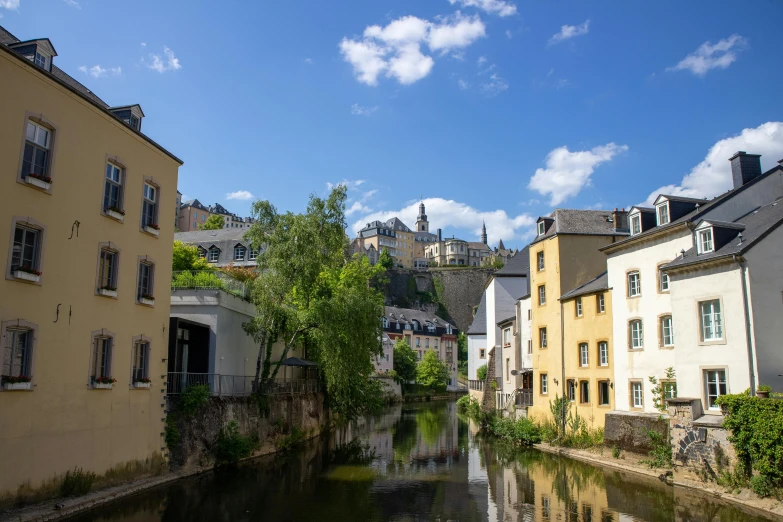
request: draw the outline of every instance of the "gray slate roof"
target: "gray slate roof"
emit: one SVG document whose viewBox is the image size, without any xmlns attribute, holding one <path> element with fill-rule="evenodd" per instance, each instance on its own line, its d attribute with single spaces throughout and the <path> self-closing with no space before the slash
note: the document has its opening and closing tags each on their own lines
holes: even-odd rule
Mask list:
<svg viewBox="0 0 783 522">
<path fill-rule="evenodd" d="M 416 319 L 424 327 L 428 321 L 439 327 L 443 327 L 450 325 L 456 333 L 458 329 L 453 325 L 447 321 L 431 313 L 422 310 L 410 309 L 392 306 L 385 306 L 385 316 L 392 322 L 399 322 L 403 324 L 410 323 Z M 403 315 L 405 319 L 402 319 Z"/>
<path fill-rule="evenodd" d="M 494 274 L 497 277 L 528 277 L 530 267 L 529 250 L 529 246 L 525 246 L 524 248 L 508 259 L 504 266 Z"/>
<path fill-rule="evenodd" d="M 742 233 L 742 243 L 736 236 L 714 252 L 697 255 L 695 248 L 691 248 L 686 251 L 685 256 L 681 256 L 663 267 L 665 270 L 675 268 L 702 263 L 713 260 L 743 254 L 783 223 L 783 200 L 779 200 L 774 203 L 762 207 L 737 220 L 733 225 L 744 225 L 744 230 L 740 230 L 735 226 L 730 228 L 737 229 L 737 234 Z M 706 219 L 715 226 L 720 227 L 720 222 L 716 222 Z"/>
<path fill-rule="evenodd" d="M 467 335 L 483 335 L 487 333 L 486 318 L 486 292 L 484 292 L 477 310 L 473 321 L 467 331 Z"/>
<path fill-rule="evenodd" d="M 502 320 L 497 322 L 496 324 L 499 325 L 512 321 L 516 320 L 516 315 L 512 315 Z"/>
<path fill-rule="evenodd" d="M 227 266 L 232 264 L 236 266 L 257 266 L 257 261 L 249 259 L 250 243 L 243 237 L 247 233 L 247 229 L 228 228 L 228 229 L 181 232 L 175 233 L 174 239 L 190 244 L 196 245 L 206 250 L 213 246 L 217 247 L 220 251 L 218 262 L 213 264 L 219 267 Z M 239 244 L 246 248 L 244 260 L 238 262 L 234 258 L 234 247 Z"/>
<path fill-rule="evenodd" d="M 531 244 L 534 244 L 542 240 L 558 234 L 603 235 L 619 235 L 624 236 L 629 234 L 629 230 L 615 230 L 611 211 L 599 210 L 556 209 L 550 215 L 545 217 L 555 221 L 548 229 L 544 235 L 537 236 Z"/>
<path fill-rule="evenodd" d="M 608 272 L 603 272 L 602 274 L 582 285 L 562 295 L 560 299 L 562 301 L 577 297 L 603 291 L 608 290 Z"/>
</svg>

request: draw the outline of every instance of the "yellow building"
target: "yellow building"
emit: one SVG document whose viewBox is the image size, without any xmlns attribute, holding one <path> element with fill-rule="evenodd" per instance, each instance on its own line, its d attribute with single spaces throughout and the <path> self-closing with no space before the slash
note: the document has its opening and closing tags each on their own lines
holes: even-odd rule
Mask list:
<svg viewBox="0 0 783 522">
<path fill-rule="evenodd" d="M 379 221 L 373 221 L 360 230 L 357 238 L 354 242 L 355 251 L 367 250 L 371 245 L 380 254 L 385 248 L 394 259 L 395 265 L 405 268 L 412 268 L 414 264 L 414 254 L 415 248 L 414 233 L 401 221 L 395 217 L 385 222 Z"/>
<path fill-rule="evenodd" d="M 600 337 L 608 339 L 611 351 L 611 316 L 607 310 L 608 320 L 601 317 L 599 323 L 577 325 L 567 328 L 573 331 L 574 338 L 562 336 L 563 326 L 575 317 L 575 303 L 567 299 L 560 302 L 560 297 L 584 285 L 606 271 L 606 258 L 598 249 L 628 235 L 626 214 L 622 212 L 557 209 L 549 216 L 539 218 L 536 227 L 537 236 L 530 246 L 530 285 L 532 317 L 531 330 L 533 349 L 532 363 L 534 372 L 533 380 L 534 386 L 533 405 L 529 410 L 529 415 L 542 419 L 551 415 L 550 400 L 568 393 L 567 380 L 585 377 L 595 389 L 597 376 L 605 373 L 577 372 L 579 342 L 592 343 L 592 352 L 596 350 L 595 343 Z M 594 315 L 582 317 L 583 321 L 595 322 Z M 578 336 L 588 336 L 584 341 Z M 574 374 L 568 373 L 572 367 Z M 602 368 L 595 372 L 605 372 Z"/>
<path fill-rule="evenodd" d="M 177 178 L 181 161 L 140 132 L 143 113 L 138 105 L 112 108 L 52 63 L 57 54 L 48 39 L 21 42 L 0 26 L 0 75 L 3 95 L 0 104 L 0 243 L 8 249 L 0 284 L 0 333 L 3 383 L 0 392 L 0 497 L 16 494 L 21 485 L 34 489 L 76 467 L 101 474 L 123 463 L 161 457 L 163 446 L 164 389 L 170 301 L 169 297 Z"/>
</svg>

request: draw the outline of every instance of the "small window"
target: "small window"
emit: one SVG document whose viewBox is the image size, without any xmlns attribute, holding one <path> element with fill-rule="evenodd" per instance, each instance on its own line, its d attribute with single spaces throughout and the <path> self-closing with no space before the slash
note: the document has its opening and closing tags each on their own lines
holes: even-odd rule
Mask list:
<svg viewBox="0 0 783 522">
<path fill-rule="evenodd" d="M 132 359 L 131 384 L 149 382 L 149 373 L 148 369 L 150 353 L 150 346 L 149 342 L 143 341 L 134 343 Z"/>
<path fill-rule="evenodd" d="M 396 323 L 395 324 L 395 328 L 396 330 L 400 330 L 400 323 L 398 322 Z"/>
<path fill-rule="evenodd" d="M 598 343 L 599 359 L 599 366 L 608 366 L 609 364 L 608 348 L 608 344 L 605 340 Z"/>
<path fill-rule="evenodd" d="M 580 384 L 580 403 L 585 404 L 590 403 L 589 390 L 589 381 L 580 381 L 579 386 Z"/>
<path fill-rule="evenodd" d="M 538 271 L 543 271 L 545 266 L 544 261 L 544 252 L 543 251 L 537 253 L 537 265 Z"/>
<path fill-rule="evenodd" d="M 107 163 L 103 205 L 104 211 L 112 211 L 120 214 L 124 214 L 123 207 L 123 202 L 122 198 L 123 194 L 122 187 L 123 189 L 124 172 L 122 168 L 112 163 Z"/>
<path fill-rule="evenodd" d="M 643 329 L 641 320 L 633 320 L 629 322 L 630 336 L 630 349 L 643 349 Z"/>
<path fill-rule="evenodd" d="M 698 231 L 698 249 L 701 254 L 713 252 L 714 251 L 713 236 L 711 227 L 703 230 Z"/>
<path fill-rule="evenodd" d="M 204 248 L 199 246 L 198 249 L 198 257 L 201 259 L 206 258 L 207 252 Z"/>
<path fill-rule="evenodd" d="M 117 284 L 118 253 L 114 250 L 107 248 L 102 248 L 100 252 L 98 274 L 98 288 L 101 290 L 116 291 L 118 285 Z"/>
<path fill-rule="evenodd" d="M 706 370 L 704 376 L 705 380 L 708 409 L 713 410 L 720 410 L 721 408 L 716 402 L 719 397 L 727 394 L 727 389 L 726 374 L 725 370 Z"/>
<path fill-rule="evenodd" d="M 251 247 L 249 250 L 249 259 L 250 261 L 254 261 L 258 259 L 259 253 L 259 249 Z"/>
<path fill-rule="evenodd" d="M 427 338 L 425 340 L 425 348 L 429 348 L 430 346 L 430 340 L 431 339 Z"/>
<path fill-rule="evenodd" d="M 661 332 L 661 342 L 662 346 L 666 347 L 670 347 L 674 346 L 673 329 L 673 323 L 671 315 L 661 316 L 660 322 Z"/>
<path fill-rule="evenodd" d="M 42 234 L 41 230 L 20 224 L 17 224 L 15 228 L 10 270 L 13 277 L 17 277 L 16 274 L 20 272 L 34 276 L 40 275 L 40 262 L 41 238 Z"/>
<path fill-rule="evenodd" d="M 540 348 L 543 349 L 547 348 L 547 332 L 546 327 L 541 327 L 543 328 L 539 328 L 539 332 Z"/>
<path fill-rule="evenodd" d="M 635 381 L 630 383 L 631 403 L 633 408 L 644 408 L 643 395 L 643 387 L 642 382 Z"/>
<path fill-rule="evenodd" d="M 541 375 L 540 373 L 540 382 L 541 394 L 545 395 L 548 394 L 548 376 L 546 373 L 542 373 Z"/>
<path fill-rule="evenodd" d="M 628 297 L 636 297 L 641 295 L 640 274 L 638 271 L 628 272 L 627 278 L 628 290 Z"/>
<path fill-rule="evenodd" d="M 383 317 L 382 320 L 382 324 L 384 329 L 390 328 L 389 327 L 389 322 L 387 318 L 385 317 Z"/>
<path fill-rule="evenodd" d="M 484 348 L 480 348 L 479 351 L 479 358 L 481 359 L 485 359 L 486 357 L 486 351 Z"/>
<path fill-rule="evenodd" d="M 213 263 L 217 263 L 219 259 L 220 254 L 220 250 L 216 247 L 211 247 L 208 252 L 208 262 Z"/>
<path fill-rule="evenodd" d="M 40 67 L 44 69 L 48 70 L 47 63 L 47 57 L 39 52 L 36 51 L 34 59 L 34 63 Z"/>
<path fill-rule="evenodd" d="M 438 349 L 438 339 L 434 339 L 434 348 Z"/>
<path fill-rule="evenodd" d="M 582 317 L 583 315 L 583 309 L 582 298 L 580 297 L 576 299 L 575 306 L 576 316 L 578 317 Z"/>
<path fill-rule="evenodd" d="M 702 341 L 717 341 L 723 339 L 721 308 L 720 300 L 711 300 L 700 303 L 701 327 Z"/>
<path fill-rule="evenodd" d="M 532 309 L 528 309 L 527 314 L 527 318 L 529 321 L 532 320 Z"/>
<path fill-rule="evenodd" d="M 542 285 L 538 287 L 539 304 L 541 306 L 546 304 L 546 292 L 545 285 Z"/>
<path fill-rule="evenodd" d="M 670 284 L 669 276 L 663 270 L 659 269 L 660 292 L 669 292 L 669 282 Z"/>
<path fill-rule="evenodd" d="M 154 228 L 157 227 L 157 201 L 158 189 L 154 186 L 146 182 L 143 187 L 143 197 L 142 220 L 142 228 L 146 227 L 150 227 Z"/>
<path fill-rule="evenodd" d="M 528 354 L 532 354 L 533 352 L 532 345 L 532 341 L 530 338 L 527 342 L 527 352 Z"/>
<path fill-rule="evenodd" d="M 604 294 L 598 294 L 597 297 L 597 313 L 605 313 L 605 298 Z"/>
<path fill-rule="evenodd" d="M 539 222 L 537 226 L 538 228 L 538 235 L 540 236 L 544 234 L 545 232 L 545 224 L 542 220 L 541 222 Z"/>
<path fill-rule="evenodd" d="M 421 343 L 420 342 L 421 340 L 418 336 L 416 339 L 416 346 L 417 348 L 420 347 Z"/>
<path fill-rule="evenodd" d="M 631 235 L 636 235 L 640 233 L 641 233 L 641 219 L 639 214 L 638 214 L 631 217 Z"/>
<path fill-rule="evenodd" d="M 551 503 L 550 498 L 546 496 L 542 496 L 542 515 L 545 519 L 549 519 L 551 515 Z"/>
<path fill-rule="evenodd" d="M 506 347 L 510 346 L 511 344 L 510 340 L 511 332 L 510 328 L 507 328 L 503 330 L 503 346 Z"/>
<path fill-rule="evenodd" d="M 609 381 L 604 380 L 602 381 L 598 381 L 599 405 L 606 406 L 610 405 L 610 390 Z"/>
<path fill-rule="evenodd" d="M 589 367 L 589 349 L 587 343 L 580 343 L 579 346 L 580 367 Z"/>
<path fill-rule="evenodd" d="M 658 226 L 664 225 L 669 223 L 670 219 L 669 218 L 669 210 L 668 203 L 664 203 L 657 207 Z"/>
<path fill-rule="evenodd" d="M 140 262 L 139 267 L 137 293 L 137 301 L 146 300 L 154 300 L 153 284 L 154 274 L 154 265 L 146 262 Z"/>
<path fill-rule="evenodd" d="M 511 374 L 510 373 L 511 368 L 510 367 L 510 358 L 506 358 L 505 364 L 506 372 L 506 382 L 509 382 Z"/>
<path fill-rule="evenodd" d="M 111 366 L 111 361 L 113 342 L 113 338 L 108 336 L 96 336 L 93 342 L 92 357 L 90 367 L 90 380 L 91 384 L 106 383 L 112 379 Z"/>
<path fill-rule="evenodd" d="M 576 402 L 576 396 L 577 384 L 575 380 L 569 379 L 567 382 L 567 397 L 570 402 Z"/>
<path fill-rule="evenodd" d="M 33 329 L 25 328 L 8 328 L 5 333 L 5 346 L 3 347 L 2 372 L 0 375 L 4 376 L 16 377 L 20 376 L 31 378 L 32 362 L 32 344 L 34 333 Z"/>
<path fill-rule="evenodd" d="M 246 250 L 244 246 L 240 245 L 236 245 L 234 249 L 234 261 L 244 261 L 245 257 Z"/>
<path fill-rule="evenodd" d="M 676 381 L 672 380 L 661 380 L 661 397 L 663 401 L 677 397 L 677 386 Z"/>
<path fill-rule="evenodd" d="M 52 131 L 45 127 L 28 119 L 25 144 L 23 156 L 21 178 L 24 179 L 29 176 L 39 179 L 46 182 L 51 182 L 49 169 Z"/>
</svg>

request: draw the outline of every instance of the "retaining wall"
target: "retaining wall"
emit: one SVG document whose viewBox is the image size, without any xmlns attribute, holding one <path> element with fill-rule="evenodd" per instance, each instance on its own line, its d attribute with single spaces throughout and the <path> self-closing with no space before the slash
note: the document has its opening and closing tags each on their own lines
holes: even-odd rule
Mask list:
<svg viewBox="0 0 783 522">
<path fill-rule="evenodd" d="M 604 444 L 609 447 L 617 447 L 623 450 L 646 455 L 652 448 L 648 434 L 648 430 L 652 430 L 662 434 L 665 439 L 668 435 L 669 423 L 665 415 L 633 412 L 612 411 L 605 414 L 604 439 Z"/>
</svg>

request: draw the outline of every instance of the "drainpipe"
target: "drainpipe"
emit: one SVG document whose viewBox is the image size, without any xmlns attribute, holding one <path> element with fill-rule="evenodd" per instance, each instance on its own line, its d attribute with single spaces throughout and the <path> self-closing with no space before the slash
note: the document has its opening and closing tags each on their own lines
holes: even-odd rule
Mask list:
<svg viewBox="0 0 783 522">
<path fill-rule="evenodd" d="M 564 331 L 564 309 L 563 302 L 560 300 L 560 310 L 561 318 L 560 322 L 561 344 L 561 382 L 563 385 L 564 396 L 563 397 L 566 401 L 567 387 L 567 383 L 565 377 L 566 376 L 565 369 L 565 354 Z M 562 410 L 562 433 L 565 434 L 566 424 L 565 407 Z"/>
<path fill-rule="evenodd" d="M 749 369 L 750 395 L 754 397 L 756 390 L 755 359 L 753 342 L 753 338 L 751 326 L 750 309 L 746 277 L 747 273 L 747 268 L 742 259 L 736 255 L 733 255 L 733 260 L 739 264 L 741 270 L 741 274 L 743 301 L 743 305 L 745 320 L 746 344 L 747 346 Z"/>
</svg>

